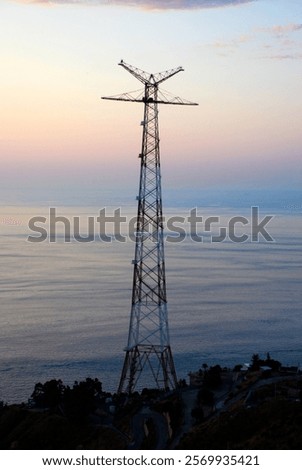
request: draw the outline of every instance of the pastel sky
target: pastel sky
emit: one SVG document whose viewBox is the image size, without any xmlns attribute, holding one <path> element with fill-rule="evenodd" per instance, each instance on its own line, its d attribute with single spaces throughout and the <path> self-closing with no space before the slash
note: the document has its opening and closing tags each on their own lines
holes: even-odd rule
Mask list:
<svg viewBox="0 0 302 470">
<path fill-rule="evenodd" d="M 198 107 L 160 106 L 161 151 L 163 174 L 166 187 L 172 189 L 235 188 L 301 188 L 302 170 L 302 96 L 301 89 L 302 67 L 302 2 L 297 0 L 140 0 L 127 2 L 112 0 L 0 0 L 0 48 L 1 54 L 0 99 L 1 103 L 0 122 L 1 186 L 17 197 L 27 191 L 39 191 L 43 200 L 53 188 L 98 193 L 137 187 L 141 133 L 142 105 L 101 100 L 100 96 L 109 96 L 141 88 L 141 84 L 117 64 L 121 59 L 147 71 L 156 72 L 181 66 L 186 70 L 164 83 L 163 88 L 176 95 L 199 103 Z"/>
</svg>

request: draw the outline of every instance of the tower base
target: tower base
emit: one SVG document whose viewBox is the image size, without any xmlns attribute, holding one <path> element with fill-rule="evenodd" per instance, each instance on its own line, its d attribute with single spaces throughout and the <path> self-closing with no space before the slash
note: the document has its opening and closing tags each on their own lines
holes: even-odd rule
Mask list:
<svg viewBox="0 0 302 470">
<path fill-rule="evenodd" d="M 153 345 L 138 345 L 126 351 L 126 354 L 118 390 L 118 393 L 133 393 L 134 389 L 141 390 L 144 388 L 151 388 L 155 381 L 155 383 L 158 389 L 162 390 L 177 389 L 177 378 L 172 355 L 171 349 L 169 345 L 164 347 Z M 143 369 L 144 373 L 143 382 L 140 380 Z"/>
</svg>

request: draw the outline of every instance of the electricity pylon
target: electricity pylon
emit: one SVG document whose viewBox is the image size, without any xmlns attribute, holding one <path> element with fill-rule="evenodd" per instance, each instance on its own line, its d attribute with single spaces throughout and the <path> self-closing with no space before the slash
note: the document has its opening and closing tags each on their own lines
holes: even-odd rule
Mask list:
<svg viewBox="0 0 302 470">
<path fill-rule="evenodd" d="M 184 69 L 180 67 L 155 74 L 151 74 L 125 63 L 123 60 L 119 64 L 145 85 L 143 91 L 126 93 L 110 97 L 102 97 L 111 100 L 138 102 L 144 104 L 144 118 L 142 122 L 143 130 L 140 158 L 140 177 L 135 245 L 135 251 L 132 296 L 132 303 L 127 348 L 119 385 L 118 393 L 124 392 L 131 393 L 137 388 L 150 385 L 155 382 L 157 389 L 173 389 L 177 387 L 177 378 L 170 345 L 168 323 L 166 289 L 164 249 L 160 162 L 160 157 L 158 117 L 158 104 L 185 105 L 194 105 L 198 104 L 162 93 L 158 85 Z M 148 368 L 148 375 L 144 375 Z"/>
</svg>

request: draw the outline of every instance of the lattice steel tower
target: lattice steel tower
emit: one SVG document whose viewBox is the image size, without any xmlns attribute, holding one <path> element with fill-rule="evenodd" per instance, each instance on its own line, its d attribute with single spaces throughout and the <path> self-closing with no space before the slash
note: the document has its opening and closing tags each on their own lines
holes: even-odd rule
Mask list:
<svg viewBox="0 0 302 470">
<path fill-rule="evenodd" d="M 170 344 L 168 325 L 164 249 L 160 162 L 158 115 L 158 104 L 185 105 L 197 105 L 159 91 L 159 84 L 181 71 L 182 67 L 155 74 L 151 74 L 125 63 L 122 60 L 119 64 L 145 85 L 143 91 L 132 92 L 110 97 L 103 97 L 103 99 L 144 103 L 144 118 L 142 122 L 143 130 L 140 158 L 140 182 L 139 187 L 135 250 L 132 297 L 132 304 L 128 340 L 125 359 L 119 384 L 118 393 L 125 392 L 132 393 L 136 388 L 149 387 L 155 382 L 157 388 L 164 389 L 174 389 L 177 385 L 177 379 Z"/>
</svg>

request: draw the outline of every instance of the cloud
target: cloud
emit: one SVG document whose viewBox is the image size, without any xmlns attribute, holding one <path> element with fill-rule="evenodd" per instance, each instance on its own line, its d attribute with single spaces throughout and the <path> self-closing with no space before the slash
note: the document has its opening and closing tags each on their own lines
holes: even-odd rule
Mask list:
<svg viewBox="0 0 302 470">
<path fill-rule="evenodd" d="M 287 60 L 301 60 L 302 58 L 302 54 L 296 53 L 292 53 L 294 54 L 278 54 L 265 57 L 267 59 L 280 60 L 278 61 Z"/>
<path fill-rule="evenodd" d="M 20 3 L 51 5 L 58 4 L 88 5 L 124 5 L 135 7 L 140 7 L 146 9 L 158 9 L 162 10 L 175 9 L 184 9 L 182 10 L 190 9 L 217 8 L 221 7 L 238 6 L 244 4 L 253 3 L 259 0 L 131 0 L 126 2 L 123 0 L 16 0 Z"/>
<path fill-rule="evenodd" d="M 258 31 L 272 34 L 277 36 L 281 36 L 301 30 L 302 30 L 302 24 L 300 23 L 289 23 L 291 24 L 283 25 L 275 25 L 271 27 L 259 28 Z"/>
<path fill-rule="evenodd" d="M 266 33 L 270 35 L 270 40 L 271 44 L 266 44 L 261 47 L 273 53 L 268 56 L 262 57 L 266 59 L 271 59 L 280 61 L 289 60 L 301 60 L 302 56 L 301 51 L 301 41 L 299 37 L 289 36 L 297 32 L 302 31 L 302 23 L 289 23 L 284 25 L 275 25 L 270 27 L 266 27 L 258 28 L 257 31 L 261 33 Z"/>
<path fill-rule="evenodd" d="M 232 55 L 245 44 L 249 43 L 253 40 L 253 36 L 248 34 L 244 35 L 243 35 L 235 37 L 234 38 L 227 41 L 221 40 L 217 40 L 211 43 L 205 44 L 205 47 L 209 47 L 213 50 L 219 55 L 225 57 L 231 55 Z"/>
<path fill-rule="evenodd" d="M 246 43 L 250 41 L 251 37 L 250 35 L 242 35 L 233 39 L 229 41 L 216 41 L 212 43 L 209 44 L 209 46 L 217 49 L 230 48 L 236 48 L 240 46 L 242 44 Z"/>
</svg>

